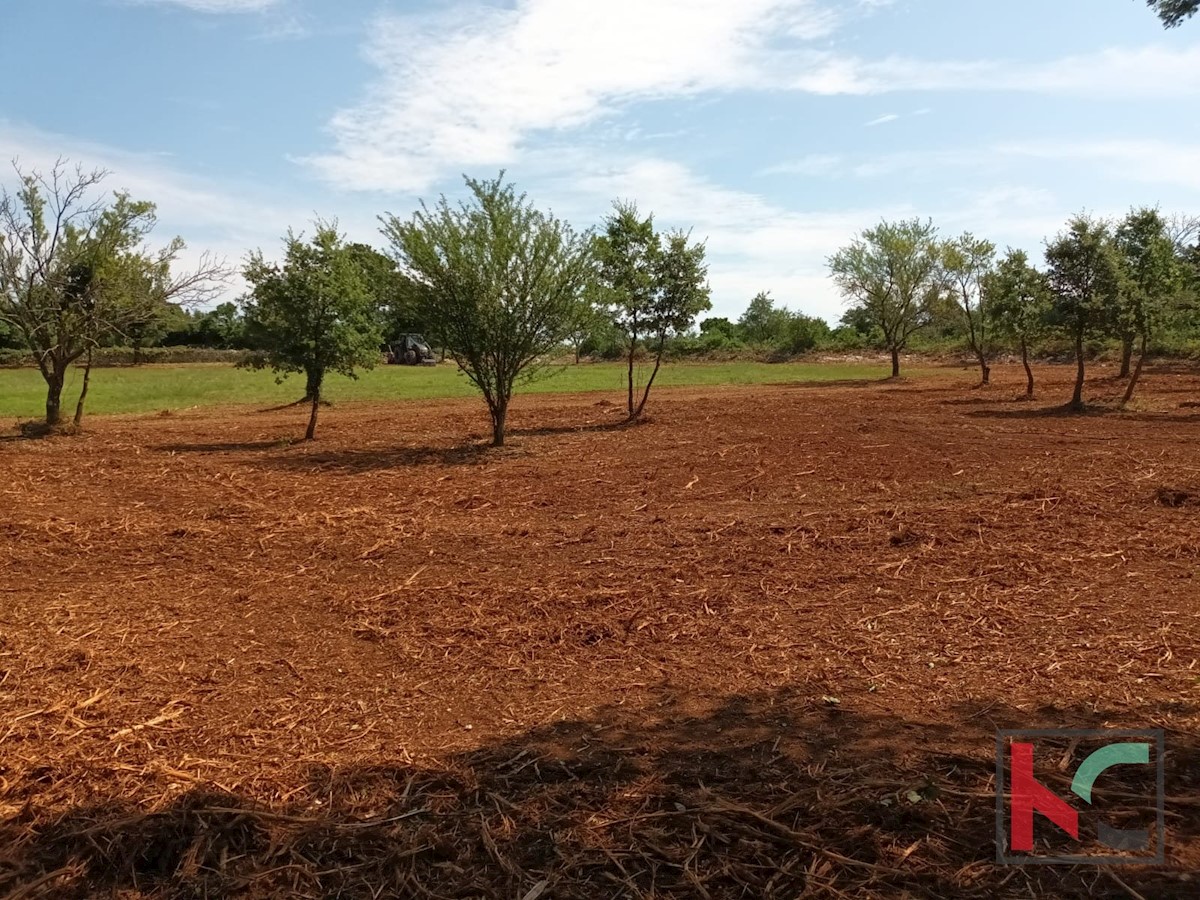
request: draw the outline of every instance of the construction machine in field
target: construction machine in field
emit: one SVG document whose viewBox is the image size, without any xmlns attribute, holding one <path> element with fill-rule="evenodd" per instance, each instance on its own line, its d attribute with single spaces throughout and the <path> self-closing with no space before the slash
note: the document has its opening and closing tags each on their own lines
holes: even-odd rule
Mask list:
<svg viewBox="0 0 1200 900">
<path fill-rule="evenodd" d="M 398 340 L 388 345 L 385 354 L 387 363 L 401 365 L 436 365 L 437 360 L 432 348 L 421 334 L 402 334 Z"/>
</svg>

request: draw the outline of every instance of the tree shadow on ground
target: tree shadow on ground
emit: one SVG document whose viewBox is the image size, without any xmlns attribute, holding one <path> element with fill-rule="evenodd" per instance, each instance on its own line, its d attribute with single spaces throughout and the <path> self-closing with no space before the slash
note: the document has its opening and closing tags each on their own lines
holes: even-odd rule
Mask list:
<svg viewBox="0 0 1200 900">
<path fill-rule="evenodd" d="M 0 828 L 0 891 L 9 896 L 79 898 L 130 892 L 157 897 L 332 897 L 646 898 L 947 897 L 1195 897 L 1187 871 L 1196 865 L 1200 831 L 1200 736 L 1172 732 L 1166 743 L 1168 866 L 1122 868 L 1119 882 L 1094 865 L 1003 867 L 995 864 L 995 728 L 1097 727 L 1109 718 L 1088 708 L 1044 709 L 1032 716 L 998 703 L 946 709 L 947 723 L 921 723 L 880 712 L 851 710 L 788 689 L 755 696 L 734 696 L 698 712 L 683 697 L 668 694 L 638 710 L 617 708 L 539 728 L 422 766 L 400 762 L 337 768 L 318 764 L 285 804 L 263 797 L 198 788 L 154 810 L 114 798 L 89 799 L 63 815 L 40 814 L 30 784 L 23 810 Z M 1138 797 L 1145 784 L 1111 773 L 1100 783 L 1111 798 Z M 1058 792 L 1070 773 L 1055 775 L 1056 747 L 1046 781 Z M 1053 826 L 1037 826 L 1040 839 L 1055 834 Z"/>
<path fill-rule="evenodd" d="M 1041 419 L 1060 418 L 1064 419 L 1101 418 L 1139 422 L 1183 423 L 1200 421 L 1200 413 L 1153 412 L 1124 409 L 1114 405 L 1090 404 L 1081 409 L 1069 405 L 1017 409 L 981 409 L 965 413 L 967 417 L 993 419 Z"/>
<path fill-rule="evenodd" d="M 284 438 L 244 441 L 183 444 L 170 444 L 155 446 L 155 450 L 170 453 L 228 453 L 262 451 L 286 448 L 299 442 L 298 439 Z"/>
<path fill-rule="evenodd" d="M 427 446 L 419 447 L 398 447 L 358 449 L 344 448 L 321 450 L 306 448 L 301 452 L 264 456 L 258 461 L 262 466 L 281 470 L 298 471 L 320 470 L 332 473 L 353 474 L 371 471 L 426 466 L 462 466 L 479 465 L 491 457 L 498 457 L 506 451 L 483 443 L 444 447 Z"/>
</svg>

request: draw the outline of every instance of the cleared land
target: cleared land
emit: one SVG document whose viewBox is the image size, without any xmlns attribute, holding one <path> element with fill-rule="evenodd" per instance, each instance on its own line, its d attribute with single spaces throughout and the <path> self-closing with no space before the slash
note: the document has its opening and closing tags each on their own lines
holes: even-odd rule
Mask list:
<svg viewBox="0 0 1200 900">
<path fill-rule="evenodd" d="M 101 414 L 173 411 L 232 404 L 279 405 L 295 401 L 303 391 L 303 379 L 293 375 L 280 385 L 269 372 L 252 372 L 220 364 L 192 364 L 96 369 L 89 391 L 88 411 Z M 661 369 L 655 386 L 731 385 L 788 382 L 821 382 L 882 377 L 887 368 L 881 363 L 786 363 L 729 362 L 672 364 Z M 474 388 L 453 364 L 430 367 L 381 366 L 363 373 L 357 380 L 331 375 L 326 382 L 327 398 L 334 402 L 407 400 L 478 396 Z M 550 393 L 608 391 L 620 396 L 625 389 L 626 369 L 622 363 L 552 366 L 548 376 L 517 389 L 521 393 Z M 0 416 L 32 419 L 44 414 L 45 385 L 35 368 L 0 370 Z M 64 397 L 65 408 L 73 411 L 82 379 L 82 370 L 73 370 Z M 937 370 L 915 366 L 909 374 L 919 377 Z M 649 367 L 638 367 L 639 379 L 649 378 Z"/>
<path fill-rule="evenodd" d="M 1138 411 L 1067 417 L 1046 408 L 1067 393 L 1064 371 L 1035 403 L 1018 402 L 1019 373 L 1002 369 L 992 390 L 971 390 L 969 373 L 910 382 L 677 389 L 653 398 L 649 423 L 620 429 L 618 406 L 592 395 L 525 398 L 512 411 L 513 444 L 499 453 L 477 447 L 487 428 L 478 400 L 342 406 L 325 417 L 316 445 L 292 445 L 297 413 L 218 410 L 96 420 L 81 437 L 0 441 L 0 896 L 557 897 L 1195 897 L 1200 866 L 1200 377 L 1152 372 Z M 994 732 L 998 728 L 1114 726 L 1167 729 L 1167 867 L 1118 869 L 994 866 Z M 1062 790 L 1069 778 L 1052 767 L 1039 775 Z M 1120 385 L 1097 381 L 1088 394 L 1111 397 Z M 1110 800 L 1139 785 L 1105 781 Z"/>
</svg>

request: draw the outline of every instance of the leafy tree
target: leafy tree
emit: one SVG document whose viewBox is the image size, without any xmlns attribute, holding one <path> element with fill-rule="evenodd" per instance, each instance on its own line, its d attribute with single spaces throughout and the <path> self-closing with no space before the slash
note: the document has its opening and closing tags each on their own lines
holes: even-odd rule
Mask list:
<svg viewBox="0 0 1200 900">
<path fill-rule="evenodd" d="M 759 346 L 777 345 L 782 341 L 789 316 L 787 309 L 776 307 L 768 292 L 761 292 L 754 297 L 737 323 L 740 335 L 746 343 Z"/>
<path fill-rule="evenodd" d="M 868 322 L 881 333 L 892 358 L 892 378 L 900 375 L 900 354 L 914 332 L 928 324 L 931 307 L 941 295 L 940 262 L 941 255 L 936 229 L 932 222 L 913 219 L 894 223 L 883 222 L 863 233 L 829 260 L 832 277 L 843 295 L 852 306 L 853 316 L 844 320 L 849 324 Z"/>
<path fill-rule="evenodd" d="M 1039 338 L 1045 329 L 1050 300 L 1048 287 L 1045 276 L 1030 264 L 1026 252 L 1010 248 L 998 265 L 983 278 L 982 286 L 986 315 L 992 327 L 1000 334 L 1006 335 L 1017 342 L 1027 379 L 1026 397 L 1033 398 L 1035 388 L 1034 377 L 1029 358 L 1030 344 Z"/>
<path fill-rule="evenodd" d="M 605 341 L 606 333 L 611 331 L 611 324 L 601 308 L 597 306 L 598 298 L 594 283 L 580 297 L 579 307 L 571 325 L 567 340 L 572 349 L 575 364 L 579 363 L 585 347 L 593 347 Z"/>
<path fill-rule="evenodd" d="M 830 341 L 832 333 L 827 323 L 821 318 L 808 316 L 798 313 L 788 313 L 785 319 L 780 339 L 777 347 L 786 353 L 797 354 L 808 352 Z"/>
<path fill-rule="evenodd" d="M 107 174 L 103 171 L 69 170 L 61 160 L 46 174 L 17 170 L 20 187 L 15 195 L 0 191 L 0 320 L 17 336 L 32 355 L 47 385 L 46 424 L 54 427 L 62 423 L 62 394 L 68 369 L 82 357 L 88 357 L 75 422 L 81 421 L 89 381 L 91 351 L 114 335 L 124 335 L 155 314 L 168 301 L 199 301 L 214 294 L 226 272 L 206 257 L 195 271 L 175 277 L 171 267 L 185 246 L 178 237 L 156 252 L 146 248 L 146 240 L 156 224 L 155 205 L 116 192 L 111 199 L 92 197 Z"/>
<path fill-rule="evenodd" d="M 1085 376 L 1085 339 L 1090 333 L 1105 330 L 1110 324 L 1120 295 L 1122 276 L 1120 260 L 1114 246 L 1109 223 L 1081 214 L 1070 221 L 1066 230 L 1047 246 L 1046 255 L 1049 284 L 1052 295 L 1051 313 L 1053 319 L 1073 339 L 1077 368 L 1077 374 L 1070 408 L 1081 411 L 1084 406 L 1082 394 Z"/>
<path fill-rule="evenodd" d="M 730 341 L 737 339 L 738 327 L 726 317 L 710 317 L 703 320 L 699 323 L 700 333 L 705 335 L 710 334 L 718 334 Z"/>
<path fill-rule="evenodd" d="M 1157 13 L 1166 28 L 1177 27 L 1200 10 L 1200 0 L 1147 0 L 1147 5 Z"/>
<path fill-rule="evenodd" d="M 371 368 L 379 361 L 381 338 L 375 299 L 357 259 L 336 230 L 336 224 L 317 220 L 312 240 L 306 241 L 289 230 L 285 238 L 283 263 L 268 262 L 258 249 L 249 256 L 242 273 L 253 290 L 244 307 L 248 336 L 263 352 L 252 357 L 248 365 L 271 368 L 281 380 L 291 373 L 305 372 L 307 400 L 312 404 L 305 439 L 314 440 L 325 375 L 332 372 L 355 378 L 357 368 Z"/>
<path fill-rule="evenodd" d="M 1122 336 L 1133 333 L 1140 341 L 1138 361 L 1129 381 L 1122 403 L 1127 404 L 1132 398 L 1141 375 L 1151 333 L 1168 312 L 1168 306 L 1178 295 L 1183 285 L 1183 275 L 1174 242 L 1168 232 L 1167 224 L 1155 208 L 1143 208 L 1131 211 L 1116 228 L 1115 245 L 1123 264 L 1124 272 L 1118 315 Z M 1123 354 L 1122 375 L 1129 375 L 1128 354 Z"/>
<path fill-rule="evenodd" d="M 403 273 L 415 288 L 417 313 L 438 334 L 464 373 L 481 392 L 491 415 L 494 446 L 504 444 L 507 412 L 515 384 L 542 372 L 551 353 L 563 344 L 575 325 L 583 295 L 594 275 L 591 235 L 576 233 L 567 223 L 537 209 L 522 195 L 501 176 L 488 182 L 465 178 L 471 199 L 453 207 L 444 196 L 433 208 L 423 205 L 407 222 L 390 215 L 381 221 Z"/>
<path fill-rule="evenodd" d="M 949 291 L 966 321 L 968 346 L 978 361 L 981 372 L 981 383 L 986 386 L 990 383 L 990 361 L 994 349 L 989 329 L 991 321 L 987 313 L 987 298 L 982 286 L 993 266 L 996 248 L 992 242 L 976 238 L 968 232 L 956 239 L 946 242 L 942 248 L 944 273 Z"/>
<path fill-rule="evenodd" d="M 599 280 L 610 316 L 623 336 L 627 361 L 627 411 L 631 421 L 640 418 L 659 369 L 668 339 L 690 329 L 699 314 L 711 308 L 704 244 L 691 244 L 689 233 L 677 231 L 662 235 L 655 231 L 652 215 L 642 219 L 635 204 L 618 202 L 605 223 L 605 232 L 596 240 L 600 269 Z M 653 369 L 639 400 L 635 401 L 635 362 L 637 351 L 644 341 L 654 358 Z"/>
</svg>

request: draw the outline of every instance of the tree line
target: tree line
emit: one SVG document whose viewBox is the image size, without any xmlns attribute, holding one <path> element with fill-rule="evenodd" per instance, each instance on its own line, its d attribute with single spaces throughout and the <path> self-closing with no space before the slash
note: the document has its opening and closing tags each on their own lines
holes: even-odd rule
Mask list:
<svg viewBox="0 0 1200 900">
<path fill-rule="evenodd" d="M 405 218 L 389 214 L 379 218 L 387 252 L 346 240 L 334 222 L 317 219 L 309 236 L 288 230 L 278 260 L 255 249 L 240 269 L 251 290 L 239 302 L 197 312 L 196 307 L 223 290 L 232 271 L 207 259 L 181 277 L 172 270 L 185 245 L 177 238 L 155 252 L 145 243 L 155 222 L 153 205 L 118 193 L 111 198 L 93 196 L 107 173 L 70 170 L 61 162 L 47 175 L 19 172 L 18 192 L 0 192 L 0 327 L 32 356 L 47 384 L 46 425 L 55 428 L 64 422 L 61 399 L 68 367 L 83 362 L 85 379 L 73 421 L 81 424 L 94 349 L 116 342 L 137 347 L 168 338 L 172 331 L 202 335 L 208 345 L 252 348 L 242 365 L 272 370 L 279 379 L 302 373 L 310 415 L 305 437 L 314 438 L 326 375 L 336 373 L 350 377 L 379 363 L 386 336 L 421 328 L 432 336 L 484 397 L 491 420 L 494 445 L 503 445 L 509 404 L 516 386 L 541 374 L 557 351 L 602 320 L 619 336 L 628 365 L 627 416 L 633 422 L 641 416 L 670 341 L 693 328 L 697 315 L 711 308 L 704 244 L 684 231 L 662 231 L 632 203 L 619 201 L 598 228 L 581 231 L 540 209 L 503 179 L 465 179 L 468 198 L 453 204 L 445 196 Z M 644 355 L 652 369 L 639 391 L 634 362 Z"/>
<path fill-rule="evenodd" d="M 1064 230 L 1046 244 L 1044 269 L 1037 269 L 1024 251 L 1010 248 L 1000 257 L 994 243 L 968 233 L 943 241 L 931 220 L 885 221 L 863 232 L 828 260 L 831 276 L 850 307 L 845 320 L 873 333 L 891 355 L 893 376 L 900 376 L 900 356 L 913 336 L 949 313 L 959 320 L 966 346 L 979 365 L 982 385 L 989 384 L 992 359 L 1006 342 L 1018 347 L 1027 377 L 1027 395 L 1034 395 L 1034 377 L 1029 363 L 1031 348 L 1050 338 L 1068 341 L 1078 370 L 1070 406 L 1081 409 L 1089 341 L 1108 339 L 1118 340 L 1122 351 L 1119 377 L 1129 379 L 1123 402 L 1133 398 L 1154 335 L 1167 327 L 1195 331 L 1200 281 L 1200 218 L 1177 216 L 1167 219 L 1155 208 L 1140 208 L 1116 222 L 1081 214 L 1071 219 Z"/>
</svg>

